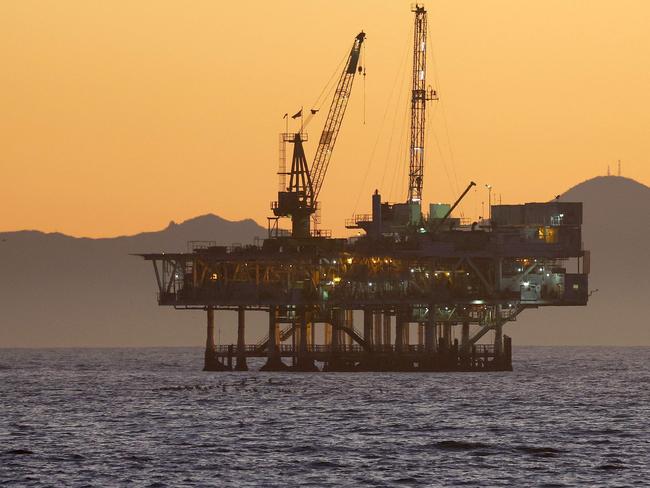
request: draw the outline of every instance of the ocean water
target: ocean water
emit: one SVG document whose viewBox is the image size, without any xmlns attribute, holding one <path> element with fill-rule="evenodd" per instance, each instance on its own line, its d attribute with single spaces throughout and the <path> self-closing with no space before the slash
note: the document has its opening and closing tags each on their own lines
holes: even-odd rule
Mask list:
<svg viewBox="0 0 650 488">
<path fill-rule="evenodd" d="M 0 484 L 8 486 L 439 486 L 650 486 L 650 348 L 555 348 L 519 347 L 514 350 L 514 373 L 203 373 L 201 349 L 77 349 L 21 350 L 0 349 Z"/>
</svg>

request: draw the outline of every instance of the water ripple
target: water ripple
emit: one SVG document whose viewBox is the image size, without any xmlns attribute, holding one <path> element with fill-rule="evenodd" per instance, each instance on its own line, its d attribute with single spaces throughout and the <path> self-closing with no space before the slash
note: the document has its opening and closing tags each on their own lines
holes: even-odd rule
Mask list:
<svg viewBox="0 0 650 488">
<path fill-rule="evenodd" d="M 568 486 L 645 485 L 650 475 L 650 434 L 649 349 L 640 348 L 516 348 L 514 373 L 418 374 L 376 373 L 201 373 L 202 352 L 197 349 L 118 349 L 0 350 L 0 484 L 18 486 L 98 486 L 131 485 L 155 487 L 205 485 L 234 486 Z"/>
</svg>

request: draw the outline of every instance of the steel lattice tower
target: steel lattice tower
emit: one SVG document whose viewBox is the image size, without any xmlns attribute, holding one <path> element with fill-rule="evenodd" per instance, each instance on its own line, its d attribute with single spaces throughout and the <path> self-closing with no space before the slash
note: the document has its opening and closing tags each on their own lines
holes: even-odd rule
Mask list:
<svg viewBox="0 0 650 488">
<path fill-rule="evenodd" d="M 426 10 L 422 4 L 417 4 L 412 10 L 415 14 L 413 55 L 411 114 L 411 125 L 409 177 L 409 187 L 408 202 L 420 204 L 422 197 L 422 192 L 424 165 L 425 125 L 426 101 L 436 99 L 436 93 L 426 88 L 426 50 L 427 16 Z"/>
</svg>

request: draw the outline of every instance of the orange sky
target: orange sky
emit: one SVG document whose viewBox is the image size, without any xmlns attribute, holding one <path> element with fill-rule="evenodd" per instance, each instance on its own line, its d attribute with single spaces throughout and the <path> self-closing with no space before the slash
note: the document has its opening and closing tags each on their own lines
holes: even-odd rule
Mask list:
<svg viewBox="0 0 650 488">
<path fill-rule="evenodd" d="M 0 230 L 36 229 L 88 236 L 109 236 L 163 228 L 171 219 L 178 221 L 211 211 L 229 219 L 253 218 L 264 225 L 277 189 L 277 140 L 284 113 L 310 107 L 361 29 L 366 30 L 366 88 L 358 77 L 322 194 L 323 226 L 341 233 L 345 217 L 369 210 L 370 192 L 377 187 L 392 200 L 405 199 L 407 167 L 405 129 L 412 20 L 410 1 L 288 0 L 235 2 L 215 1 L 54 1 L 6 0 L 0 3 L 0 164 L 1 173 Z M 461 211 L 474 218 L 487 195 L 483 185 L 490 182 L 506 203 L 549 199 L 578 182 L 606 172 L 607 164 L 623 160 L 623 174 L 650 185 L 650 3 L 645 0 L 535 0 L 438 0 L 427 4 L 436 69 L 428 77 L 442 98 L 431 110 L 425 174 L 425 201 L 452 201 L 471 178 L 482 186 L 468 197 Z M 317 140 L 328 104 L 308 129 L 311 141 Z M 311 160 L 315 147 L 310 143 L 306 149 Z M 362 123 L 365 97 L 366 125 Z"/>
</svg>

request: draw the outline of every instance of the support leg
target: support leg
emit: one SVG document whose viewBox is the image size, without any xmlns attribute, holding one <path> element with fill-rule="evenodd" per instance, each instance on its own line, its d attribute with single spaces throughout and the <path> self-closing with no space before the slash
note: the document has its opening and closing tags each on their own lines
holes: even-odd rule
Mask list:
<svg viewBox="0 0 650 488">
<path fill-rule="evenodd" d="M 444 323 L 443 328 L 443 338 L 445 345 L 446 349 L 451 349 L 452 342 L 451 325 L 450 323 Z"/>
<path fill-rule="evenodd" d="M 382 314 L 379 312 L 375 312 L 373 317 L 374 323 L 374 345 L 377 349 L 381 349 L 383 343 L 382 324 Z"/>
<path fill-rule="evenodd" d="M 498 321 L 494 328 L 495 332 L 494 342 L 494 346 L 495 354 L 496 358 L 501 358 L 503 351 L 503 324 Z"/>
<path fill-rule="evenodd" d="M 277 341 L 277 307 L 272 305 L 269 308 L 269 328 L 267 352 L 267 362 L 261 369 L 261 371 L 282 371 L 288 368 L 281 360 L 279 350 L 279 345 Z"/>
<path fill-rule="evenodd" d="M 296 367 L 297 371 L 317 371 L 314 361 L 309 357 L 308 342 L 309 337 L 308 324 L 311 318 L 311 314 L 307 311 L 305 307 L 301 307 L 299 321 L 300 319 L 300 336 L 298 357 L 298 361 Z"/>
<path fill-rule="evenodd" d="M 383 321 L 384 345 L 390 346 L 392 344 L 391 329 L 391 317 L 390 313 L 385 312 L 383 316 Z"/>
<path fill-rule="evenodd" d="M 469 326 L 469 322 L 465 321 L 462 323 L 461 340 L 461 345 L 463 349 L 468 349 L 469 343 L 469 334 L 470 330 Z"/>
<path fill-rule="evenodd" d="M 353 310 L 349 310 L 345 309 L 345 326 L 351 329 L 355 328 L 354 327 Z M 347 346 L 353 346 L 353 341 L 351 336 L 343 332 L 342 333 L 342 338 Z"/>
<path fill-rule="evenodd" d="M 376 370 L 374 350 L 374 333 L 373 327 L 375 314 L 371 308 L 367 307 L 363 309 L 364 332 L 364 339 L 368 348 L 363 358 L 360 363 L 360 369 L 372 371 Z"/>
<path fill-rule="evenodd" d="M 434 304 L 429 306 L 429 311 L 425 325 L 425 350 L 428 355 L 433 355 L 436 351 L 437 347 L 437 334 L 435 318 L 435 308 Z"/>
<path fill-rule="evenodd" d="M 374 341 L 373 328 L 373 313 L 372 309 L 366 308 L 363 310 L 364 328 L 364 339 L 370 350 L 372 350 Z"/>
<path fill-rule="evenodd" d="M 435 369 L 436 354 L 437 348 L 437 335 L 435 317 L 435 307 L 430 304 L 427 319 L 424 325 L 424 355 L 425 359 L 420 363 L 420 368 L 426 370 L 431 370 Z"/>
<path fill-rule="evenodd" d="M 219 362 L 216 356 L 216 350 L 214 338 L 214 307 L 208 306 L 206 310 L 207 312 L 207 332 L 205 353 L 204 360 L 204 371 L 222 371 L 227 369 L 221 362 Z"/>
<path fill-rule="evenodd" d="M 405 320 L 402 313 L 398 312 L 396 319 L 395 342 L 395 351 L 400 354 L 403 350 L 405 333 L 404 335 Z"/>
<path fill-rule="evenodd" d="M 334 309 L 332 312 L 332 333 L 331 350 L 329 358 L 324 369 L 326 371 L 350 371 L 355 369 L 353 364 L 346 363 L 345 357 L 344 346 L 345 346 L 343 334 L 348 335 L 339 328 L 344 325 L 346 320 L 346 310 L 342 309 Z"/>
<path fill-rule="evenodd" d="M 238 310 L 238 330 L 237 353 L 235 371 L 248 371 L 245 347 L 246 349 L 245 338 L 245 308 L 241 305 Z"/>
</svg>

